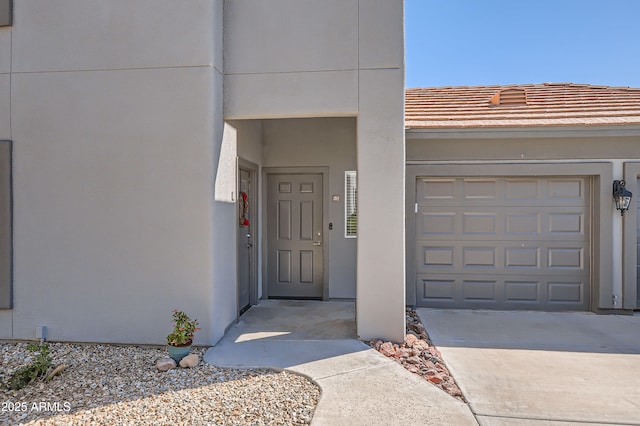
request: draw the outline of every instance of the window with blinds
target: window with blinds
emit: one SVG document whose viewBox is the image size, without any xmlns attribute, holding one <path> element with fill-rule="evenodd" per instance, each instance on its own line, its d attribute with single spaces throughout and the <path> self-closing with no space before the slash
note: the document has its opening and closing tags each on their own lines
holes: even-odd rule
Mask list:
<svg viewBox="0 0 640 426">
<path fill-rule="evenodd" d="M 355 238 L 357 235 L 357 171 L 346 171 L 345 174 L 345 238 Z"/>
</svg>

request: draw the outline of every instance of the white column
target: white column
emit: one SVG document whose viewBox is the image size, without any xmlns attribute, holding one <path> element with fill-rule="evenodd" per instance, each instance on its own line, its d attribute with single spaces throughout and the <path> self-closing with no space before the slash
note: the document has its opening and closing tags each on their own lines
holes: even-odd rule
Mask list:
<svg viewBox="0 0 640 426">
<path fill-rule="evenodd" d="M 381 338 L 398 342 L 404 341 L 405 325 L 405 199 L 404 95 L 398 88 L 403 80 L 403 71 L 399 69 L 385 70 L 360 70 L 360 110 L 357 129 L 358 191 L 357 294 L 357 333 L 362 340 Z"/>
<path fill-rule="evenodd" d="M 404 115 L 404 45 L 403 0 L 367 0 L 358 2 L 358 44 L 358 114 L 357 137 L 358 192 L 357 291 L 356 315 L 358 336 L 362 339 L 381 338 L 402 343 L 404 339 L 405 327 L 405 152 Z"/>
</svg>

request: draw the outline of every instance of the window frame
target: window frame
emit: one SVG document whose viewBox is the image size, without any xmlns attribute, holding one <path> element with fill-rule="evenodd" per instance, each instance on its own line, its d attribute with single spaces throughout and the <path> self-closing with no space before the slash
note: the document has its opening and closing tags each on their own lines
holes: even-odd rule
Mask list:
<svg viewBox="0 0 640 426">
<path fill-rule="evenodd" d="M 345 171 L 344 186 L 344 238 L 357 238 L 357 171 L 349 170 Z M 351 230 L 349 218 L 353 215 L 355 215 L 355 230 Z"/>
</svg>

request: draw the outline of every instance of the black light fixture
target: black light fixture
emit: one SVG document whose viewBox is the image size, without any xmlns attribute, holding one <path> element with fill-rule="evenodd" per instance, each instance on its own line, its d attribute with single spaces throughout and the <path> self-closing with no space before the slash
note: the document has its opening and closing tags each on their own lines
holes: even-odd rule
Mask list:
<svg viewBox="0 0 640 426">
<path fill-rule="evenodd" d="M 625 211 L 629 209 L 632 196 L 632 193 L 625 188 L 626 182 L 623 180 L 613 180 L 613 197 L 615 201 L 616 207 L 620 212 L 622 217 Z"/>
</svg>

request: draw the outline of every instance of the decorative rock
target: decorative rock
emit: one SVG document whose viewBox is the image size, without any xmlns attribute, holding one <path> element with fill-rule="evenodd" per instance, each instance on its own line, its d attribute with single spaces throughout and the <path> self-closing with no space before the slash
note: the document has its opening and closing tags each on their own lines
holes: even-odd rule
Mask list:
<svg viewBox="0 0 640 426">
<path fill-rule="evenodd" d="M 409 325 L 409 329 L 414 331 L 419 334 L 420 334 L 426 331 L 423 325 L 419 323 L 412 323 Z"/>
<path fill-rule="evenodd" d="M 413 334 L 407 334 L 405 337 L 405 343 L 407 347 L 412 348 L 414 343 L 419 340 L 418 337 Z"/>
<path fill-rule="evenodd" d="M 420 376 L 462 402 L 467 402 L 443 362 L 441 353 L 434 347 L 423 324 L 415 311 L 407 307 L 406 312 L 407 327 L 404 344 L 400 346 L 391 342 L 384 342 L 378 339 L 370 341 L 370 345 L 384 355 L 393 358 L 410 372 Z"/>
<path fill-rule="evenodd" d="M 410 356 L 411 350 L 407 348 L 398 348 L 394 354 L 394 358 L 398 359 L 399 358 L 406 358 Z"/>
<path fill-rule="evenodd" d="M 441 363 L 439 363 L 435 365 L 436 369 L 443 373 L 448 375 L 450 374 L 447 368 Z"/>
<path fill-rule="evenodd" d="M 167 371 L 171 369 L 176 367 L 176 363 L 173 359 L 166 357 L 167 358 L 162 358 L 157 360 L 156 363 L 156 368 L 160 371 Z"/>
<path fill-rule="evenodd" d="M 424 367 L 428 369 L 434 369 L 436 368 L 436 364 L 435 364 L 431 361 L 425 361 L 424 363 Z"/>
<path fill-rule="evenodd" d="M 61 343 L 49 342 L 49 349 L 53 362 L 70 366 L 61 374 L 56 374 L 51 382 L 36 382 L 21 390 L 1 390 L 5 401 L 22 401 L 30 408 L 34 401 L 45 401 L 48 408 L 8 412 L 0 410 L 0 425 L 20 424 L 41 425 L 155 425 L 310 425 L 321 390 L 307 378 L 286 371 L 278 372 L 262 369 L 224 369 L 201 361 L 195 369 L 172 369 L 161 374 L 155 366 L 158 359 L 168 357 L 165 347 L 151 347 Z M 26 343 L 0 342 L 0 377 L 6 380 L 9 373 L 23 366 L 27 354 L 34 358 Z M 190 350 L 202 360 L 206 348 L 196 347 Z"/>
<path fill-rule="evenodd" d="M 421 363 L 421 359 L 419 357 L 415 356 L 411 356 L 406 359 L 406 362 L 412 364 L 419 364 Z"/>
<path fill-rule="evenodd" d="M 384 342 L 380 347 L 379 351 L 384 355 L 388 357 L 390 357 L 394 355 L 395 354 L 395 350 L 392 343 L 390 342 Z"/>
<path fill-rule="evenodd" d="M 180 367 L 187 368 L 192 368 L 197 366 L 200 360 L 199 359 L 198 355 L 194 354 L 190 354 L 186 356 L 179 363 Z"/>
<path fill-rule="evenodd" d="M 428 343 L 422 340 L 418 340 L 413 343 L 413 349 L 416 349 L 422 351 L 428 351 L 429 349 L 430 348 Z"/>
<path fill-rule="evenodd" d="M 406 367 L 408 371 L 415 374 L 419 373 L 419 369 L 415 366 L 408 366 Z"/>
<path fill-rule="evenodd" d="M 439 384 L 443 382 L 443 378 L 441 375 L 435 374 L 437 375 L 430 376 L 426 379 L 432 383 L 437 384 Z"/>
</svg>

